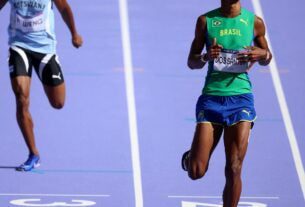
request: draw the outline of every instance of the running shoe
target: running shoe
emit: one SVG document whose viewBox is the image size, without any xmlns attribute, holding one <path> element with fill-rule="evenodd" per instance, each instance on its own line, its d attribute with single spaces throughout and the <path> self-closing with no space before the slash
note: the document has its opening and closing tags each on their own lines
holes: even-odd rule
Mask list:
<svg viewBox="0 0 305 207">
<path fill-rule="evenodd" d="M 190 150 L 189 150 L 185 152 L 182 156 L 181 164 L 182 168 L 184 171 L 188 171 L 189 159 L 190 154 Z"/>
<path fill-rule="evenodd" d="M 27 160 L 23 164 L 16 168 L 17 171 L 31 171 L 31 170 L 40 166 L 40 157 L 38 155 L 30 154 Z"/>
</svg>

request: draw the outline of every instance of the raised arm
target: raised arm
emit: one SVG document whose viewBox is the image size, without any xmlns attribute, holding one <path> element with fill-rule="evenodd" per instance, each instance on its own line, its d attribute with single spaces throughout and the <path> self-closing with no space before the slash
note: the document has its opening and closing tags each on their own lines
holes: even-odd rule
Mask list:
<svg viewBox="0 0 305 207">
<path fill-rule="evenodd" d="M 8 0 L 0 0 L 0 10 L 4 7 Z"/>
<path fill-rule="evenodd" d="M 72 37 L 72 44 L 75 46 L 73 47 L 79 48 L 81 45 L 82 47 L 83 42 L 82 38 L 78 33 L 75 25 L 73 13 L 67 1 L 68 0 L 54 0 L 54 2 L 62 17 L 69 29 L 71 33 Z"/>
</svg>

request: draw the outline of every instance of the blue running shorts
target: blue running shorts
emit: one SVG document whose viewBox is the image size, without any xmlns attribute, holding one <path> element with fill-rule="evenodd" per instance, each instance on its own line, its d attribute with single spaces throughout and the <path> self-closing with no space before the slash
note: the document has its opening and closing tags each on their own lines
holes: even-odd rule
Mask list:
<svg viewBox="0 0 305 207">
<path fill-rule="evenodd" d="M 222 96 L 206 95 L 204 94 L 200 96 L 197 102 L 196 109 L 196 117 L 197 123 L 210 123 L 219 124 L 225 126 L 231 126 L 239 122 L 243 121 L 250 122 L 254 122 L 256 118 L 256 112 L 254 106 L 254 100 L 252 92 L 247 94 L 236 95 L 230 96 Z"/>
</svg>

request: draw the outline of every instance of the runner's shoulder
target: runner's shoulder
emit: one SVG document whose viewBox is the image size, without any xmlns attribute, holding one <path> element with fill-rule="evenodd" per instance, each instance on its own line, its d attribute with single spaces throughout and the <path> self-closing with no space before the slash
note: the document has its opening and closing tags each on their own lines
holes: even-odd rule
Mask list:
<svg viewBox="0 0 305 207">
<path fill-rule="evenodd" d="M 206 16 L 204 15 L 202 15 L 198 17 L 197 22 L 197 26 L 199 24 L 200 25 L 205 26 L 207 21 L 206 18 Z"/>
<path fill-rule="evenodd" d="M 258 16 L 255 16 L 254 24 L 255 32 L 255 36 L 258 36 L 265 35 L 265 29 L 266 31 L 265 24 L 262 18 Z"/>
<path fill-rule="evenodd" d="M 255 25 L 258 26 L 263 26 L 264 24 L 264 22 L 262 18 L 256 15 L 255 16 Z"/>
<path fill-rule="evenodd" d="M 219 12 L 219 8 L 212 10 L 205 13 L 199 16 L 197 21 L 200 22 L 205 25 L 207 21 L 207 18 L 212 18 L 221 16 L 218 14 L 220 14 Z"/>
</svg>

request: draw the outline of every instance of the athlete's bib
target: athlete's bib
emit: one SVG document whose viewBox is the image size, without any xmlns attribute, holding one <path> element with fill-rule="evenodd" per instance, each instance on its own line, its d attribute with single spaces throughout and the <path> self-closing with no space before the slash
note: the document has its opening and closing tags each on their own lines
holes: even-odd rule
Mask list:
<svg viewBox="0 0 305 207">
<path fill-rule="evenodd" d="M 44 17 L 42 13 L 34 17 L 30 18 L 26 18 L 18 14 L 16 14 L 16 17 L 15 28 L 25 33 L 36 32 L 42 31 L 45 30 L 45 26 Z"/>
<path fill-rule="evenodd" d="M 240 63 L 237 59 L 238 53 L 241 51 L 235 50 L 230 50 L 222 49 L 222 50 L 220 54 L 214 61 L 214 65 L 213 67 L 214 71 L 224 72 L 237 73 L 243 73 L 248 71 L 250 67 L 250 65 L 248 62 L 244 63 Z"/>
</svg>

